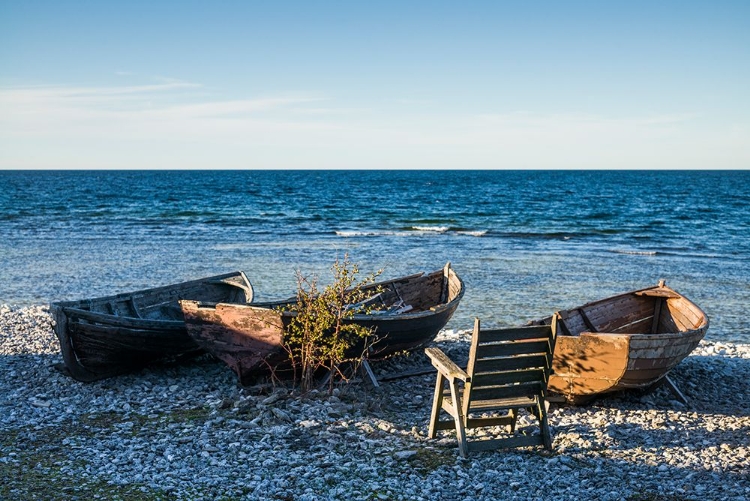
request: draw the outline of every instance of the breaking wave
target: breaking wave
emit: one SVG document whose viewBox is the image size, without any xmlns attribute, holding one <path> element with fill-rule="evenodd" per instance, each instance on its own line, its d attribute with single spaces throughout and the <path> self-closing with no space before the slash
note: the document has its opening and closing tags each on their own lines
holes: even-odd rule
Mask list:
<svg viewBox="0 0 750 501">
<path fill-rule="evenodd" d="M 445 226 L 412 226 L 411 229 L 416 231 L 425 232 L 431 232 L 444 233 L 449 231 L 451 227 Z"/>
<path fill-rule="evenodd" d="M 489 230 L 475 230 L 455 229 L 443 226 L 411 226 L 405 229 L 396 231 L 392 230 L 339 230 L 335 231 L 336 235 L 342 237 L 371 237 L 394 236 L 415 236 L 434 235 L 453 234 L 477 237 L 483 236 L 487 234 Z"/>
<path fill-rule="evenodd" d="M 631 255 L 644 256 L 655 256 L 660 253 L 656 251 L 641 251 L 637 250 L 617 249 L 612 249 L 611 252 L 619 254 Z"/>
</svg>

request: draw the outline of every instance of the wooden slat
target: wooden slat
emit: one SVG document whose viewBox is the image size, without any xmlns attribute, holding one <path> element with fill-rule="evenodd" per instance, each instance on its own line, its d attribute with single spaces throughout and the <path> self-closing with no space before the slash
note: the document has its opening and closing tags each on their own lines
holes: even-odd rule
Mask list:
<svg viewBox="0 0 750 501">
<path fill-rule="evenodd" d="M 484 344 L 480 345 L 480 348 L 483 358 L 502 357 L 523 354 L 543 354 L 550 351 L 550 340 L 531 340 L 529 341 L 521 341 L 501 343 Z"/>
<path fill-rule="evenodd" d="M 138 318 L 142 318 L 142 314 L 140 312 L 135 302 L 135 300 L 132 296 L 129 300 L 134 314 L 134 317 Z"/>
<path fill-rule="evenodd" d="M 97 346 L 103 349 L 112 351 L 123 350 L 149 352 L 161 352 L 167 354 L 171 352 L 177 352 L 194 349 L 198 349 L 198 345 L 187 335 L 155 335 L 152 330 L 137 329 L 125 327 L 70 323 L 68 328 L 74 339 L 79 343 L 84 343 Z M 137 343 L 138 339 L 142 339 L 143 343 Z"/>
<path fill-rule="evenodd" d="M 529 407 L 536 405 L 536 401 L 532 398 L 524 396 L 504 399 L 500 400 L 476 400 L 472 401 L 472 407 L 471 412 L 484 412 L 494 410 L 500 410 L 515 409 Z"/>
<path fill-rule="evenodd" d="M 506 358 L 501 358 L 479 359 L 475 361 L 474 369 L 473 373 L 481 373 L 522 369 L 538 368 L 543 367 L 548 367 L 550 362 L 547 356 L 543 355 L 535 355 L 531 356 L 522 356 Z"/>
<path fill-rule="evenodd" d="M 559 321 L 558 320 L 558 325 L 559 325 L 564 335 L 570 336 L 573 335 L 573 334 L 567 324 L 566 325 L 567 320 L 563 320 L 561 317 Z"/>
<path fill-rule="evenodd" d="M 545 371 L 540 368 L 522 370 L 484 373 L 475 373 L 472 377 L 472 388 L 480 387 L 490 385 L 499 385 L 517 382 L 545 381 Z"/>
<path fill-rule="evenodd" d="M 451 430 L 455 429 L 455 424 L 453 420 L 448 421 L 446 420 L 442 420 L 434 423 L 434 430 Z M 435 437 L 430 437 L 433 438 Z"/>
<path fill-rule="evenodd" d="M 509 425 L 513 423 L 513 417 L 509 411 L 505 416 L 498 417 L 478 418 L 468 418 L 466 427 L 469 428 L 485 427 L 498 426 Z"/>
<path fill-rule="evenodd" d="M 532 397 L 541 393 L 541 385 L 538 381 L 519 384 L 501 386 L 483 387 L 478 388 L 472 387 L 470 398 L 470 410 L 474 401 L 495 400 L 523 397 Z M 497 405 L 503 405 L 500 401 Z"/>
<path fill-rule="evenodd" d="M 658 333 L 675 333 L 680 330 L 677 325 L 674 321 L 671 314 L 662 313 L 657 329 Z"/>
<path fill-rule="evenodd" d="M 481 330 L 479 334 L 479 344 L 506 341 L 511 341 L 527 339 L 549 338 L 551 335 L 551 327 L 546 325 L 541 326 L 526 326 L 504 329 L 495 329 Z"/>
<path fill-rule="evenodd" d="M 491 450 L 502 448 L 511 448 L 528 446 L 543 445 L 543 439 L 541 435 L 518 435 L 507 438 L 488 439 L 470 442 L 467 449 L 471 452 L 475 452 Z"/>
</svg>

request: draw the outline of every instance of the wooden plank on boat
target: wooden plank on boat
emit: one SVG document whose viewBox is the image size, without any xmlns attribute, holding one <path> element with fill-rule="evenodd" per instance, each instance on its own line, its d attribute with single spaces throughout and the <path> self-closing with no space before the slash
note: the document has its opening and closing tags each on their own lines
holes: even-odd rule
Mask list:
<svg viewBox="0 0 750 501">
<path fill-rule="evenodd" d="M 654 308 L 654 313 L 650 333 L 655 334 L 658 328 L 662 305 L 664 301 L 663 299 L 657 299 Z"/>
<path fill-rule="evenodd" d="M 697 327 L 702 322 L 705 315 L 703 312 L 697 311 L 685 298 L 681 298 L 667 301 L 667 304 L 670 309 L 670 312 L 674 311 L 678 311 L 681 318 L 685 319 L 686 324 L 692 328 Z"/>
<path fill-rule="evenodd" d="M 641 331 L 639 327 L 632 327 L 640 322 L 649 322 L 653 314 L 653 301 L 643 298 L 639 298 L 631 295 L 629 296 L 621 296 L 615 301 L 609 304 L 599 304 L 596 309 L 591 309 L 587 310 L 590 320 L 598 326 L 598 330 L 602 332 L 623 332 L 625 333 Z"/>
<path fill-rule="evenodd" d="M 597 328 L 593 325 L 591 321 L 586 314 L 586 312 L 582 309 L 584 308 L 578 308 L 577 311 L 581 317 L 588 330 L 592 332 L 597 332 Z"/>
<path fill-rule="evenodd" d="M 627 369 L 628 351 L 628 336 L 589 333 L 578 336 L 558 336 L 556 344 L 553 362 L 553 373 L 550 377 L 549 387 L 551 391 L 565 395 L 589 395 L 609 391 L 615 386 Z"/>
<path fill-rule="evenodd" d="M 131 327 L 139 329 L 152 329 L 161 331 L 175 329 L 184 329 L 184 322 L 180 321 L 168 320 L 148 319 L 128 317 L 117 317 L 113 318 L 113 315 L 76 309 L 70 308 L 63 308 L 64 313 L 68 316 L 69 320 L 73 322 L 78 319 L 86 320 L 92 323 L 113 324 L 122 327 Z"/>
<path fill-rule="evenodd" d="M 654 297 L 661 298 L 680 298 L 681 295 L 669 289 L 649 289 L 646 290 L 635 292 L 635 295 L 640 296 Z"/>
<path fill-rule="evenodd" d="M 695 320 L 687 313 L 684 308 L 679 308 L 674 306 L 667 303 L 669 309 L 670 315 L 677 326 L 679 330 L 687 330 L 692 329 L 697 327 Z"/>
</svg>

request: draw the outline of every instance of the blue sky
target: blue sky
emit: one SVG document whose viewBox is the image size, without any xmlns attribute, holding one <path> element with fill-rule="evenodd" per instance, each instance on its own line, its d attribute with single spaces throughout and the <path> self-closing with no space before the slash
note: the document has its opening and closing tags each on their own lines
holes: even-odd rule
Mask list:
<svg viewBox="0 0 750 501">
<path fill-rule="evenodd" d="M 0 3 L 0 168 L 605 168 L 750 168 L 750 1 L 678 2 L 234 2 L 94 2 L 6 0 Z"/>
</svg>

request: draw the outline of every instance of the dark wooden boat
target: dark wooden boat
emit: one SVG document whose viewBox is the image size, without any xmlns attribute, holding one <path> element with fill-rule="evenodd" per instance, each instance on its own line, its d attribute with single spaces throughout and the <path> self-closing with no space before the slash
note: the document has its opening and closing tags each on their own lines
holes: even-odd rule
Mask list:
<svg viewBox="0 0 750 501">
<path fill-rule="evenodd" d="M 570 403 L 582 403 L 600 394 L 628 389 L 646 389 L 666 378 L 670 370 L 691 353 L 705 335 L 709 324 L 706 314 L 696 305 L 661 281 L 657 286 L 626 293 L 589 303 L 577 308 L 559 312 L 557 341 L 553 361 L 554 375 L 550 376 L 549 387 L 550 391 L 564 395 Z M 550 318 L 532 322 L 532 324 L 550 323 Z"/>
<path fill-rule="evenodd" d="M 79 381 L 89 382 L 129 372 L 159 360 L 179 356 L 200 354 L 202 350 L 187 334 L 178 300 L 186 298 L 214 301 L 251 302 L 253 295 L 252 286 L 243 272 L 235 272 L 161 287 L 97 298 L 53 303 L 49 306 L 55 322 L 55 331 L 60 342 L 64 365 L 63 370 Z"/>
<path fill-rule="evenodd" d="M 294 303 L 294 299 L 277 302 L 247 305 L 215 303 L 187 300 L 180 301 L 188 332 L 197 344 L 223 361 L 238 375 L 241 384 L 248 385 L 260 374 L 289 360 L 282 346 L 284 330 L 295 313 L 287 311 L 281 312 L 280 308 Z M 350 321 L 373 329 L 377 341 L 370 349 L 368 359 L 377 360 L 402 351 L 413 350 L 431 342 L 452 316 L 464 293 L 463 283 L 448 263 L 443 269 L 427 274 L 422 273 L 373 284 L 367 287 L 383 306 L 392 311 L 379 311 L 368 314 L 355 314 Z"/>
</svg>

